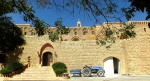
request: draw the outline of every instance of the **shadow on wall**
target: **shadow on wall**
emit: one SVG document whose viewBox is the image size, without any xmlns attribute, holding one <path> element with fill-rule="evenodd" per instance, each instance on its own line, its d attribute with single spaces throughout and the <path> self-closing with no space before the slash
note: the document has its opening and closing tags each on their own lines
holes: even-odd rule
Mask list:
<svg viewBox="0 0 150 81">
<path fill-rule="evenodd" d="M 6 58 L 6 62 L 2 63 L 1 68 L 8 65 L 9 64 L 15 61 L 20 60 L 20 58 L 22 55 L 24 48 L 25 47 L 20 47 L 11 52 L 5 53 L 7 57 Z"/>
</svg>

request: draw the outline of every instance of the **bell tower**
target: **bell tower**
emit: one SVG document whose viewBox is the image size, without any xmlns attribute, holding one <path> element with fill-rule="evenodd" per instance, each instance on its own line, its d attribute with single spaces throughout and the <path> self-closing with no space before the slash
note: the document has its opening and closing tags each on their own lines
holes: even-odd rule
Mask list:
<svg viewBox="0 0 150 81">
<path fill-rule="evenodd" d="M 80 20 L 78 18 L 77 26 L 78 28 L 82 27 Z"/>
</svg>

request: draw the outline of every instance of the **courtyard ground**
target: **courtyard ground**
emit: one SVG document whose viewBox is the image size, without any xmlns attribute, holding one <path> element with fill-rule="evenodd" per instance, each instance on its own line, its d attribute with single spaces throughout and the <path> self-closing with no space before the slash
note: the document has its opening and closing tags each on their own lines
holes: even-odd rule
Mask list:
<svg viewBox="0 0 150 81">
<path fill-rule="evenodd" d="M 107 75 L 104 77 L 97 77 L 97 75 L 93 75 L 92 77 L 80 77 L 77 75 L 70 77 L 71 78 L 65 81 L 150 81 L 150 75 L 130 75 L 126 76 L 115 74 L 117 75 L 114 74 L 112 75 Z"/>
<path fill-rule="evenodd" d="M 70 79 L 62 80 L 49 80 L 52 81 L 150 81 L 150 75 L 138 75 L 132 76 L 134 75 L 130 76 L 126 76 L 118 75 L 120 76 L 116 75 L 118 76 L 113 76 L 99 77 L 94 76 L 92 77 L 80 77 L 78 76 L 70 77 Z M 48 80 L 12 80 L 15 81 L 50 81 Z M 6 81 L 13 81 L 11 80 L 3 80 Z"/>
<path fill-rule="evenodd" d="M 144 76 L 118 76 L 110 77 L 112 76 L 106 77 L 72 77 L 69 79 L 65 81 L 150 81 L 150 75 L 146 75 Z"/>
</svg>

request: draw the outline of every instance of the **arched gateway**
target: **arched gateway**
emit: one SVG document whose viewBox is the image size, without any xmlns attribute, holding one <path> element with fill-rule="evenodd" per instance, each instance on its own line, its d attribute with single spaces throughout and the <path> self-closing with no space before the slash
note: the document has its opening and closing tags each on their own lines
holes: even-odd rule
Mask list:
<svg viewBox="0 0 150 81">
<path fill-rule="evenodd" d="M 40 50 L 39 57 L 39 64 L 41 64 L 43 66 L 49 66 L 52 64 L 50 63 L 54 63 L 53 62 L 54 57 L 53 59 L 54 52 L 54 48 L 51 44 L 47 43 L 43 45 Z"/>
<path fill-rule="evenodd" d="M 104 59 L 103 63 L 104 61 L 104 67 L 105 73 L 106 75 L 115 74 L 119 74 L 120 72 L 120 60 L 117 58 L 113 57 L 109 57 L 105 59 Z"/>
</svg>

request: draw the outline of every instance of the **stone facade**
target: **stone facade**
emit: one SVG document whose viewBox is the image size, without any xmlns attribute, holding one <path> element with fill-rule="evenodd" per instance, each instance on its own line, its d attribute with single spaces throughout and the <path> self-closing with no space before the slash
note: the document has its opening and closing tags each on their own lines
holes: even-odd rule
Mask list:
<svg viewBox="0 0 150 81">
<path fill-rule="evenodd" d="M 102 25 L 96 25 L 96 27 L 83 27 L 79 21 L 77 23 L 77 27 L 73 27 L 69 28 L 72 29 L 68 35 L 64 35 L 62 36 L 63 40 L 61 41 L 51 42 L 47 35 L 41 36 L 43 37 L 38 37 L 35 32 L 34 28 L 33 28 L 29 25 L 18 25 L 18 27 L 21 27 L 25 36 L 26 41 L 26 45 L 23 45 L 24 49 L 22 53 L 19 57 L 22 62 L 27 64 L 30 56 L 30 66 L 33 67 L 37 67 L 46 66 L 42 63 L 46 62 L 49 67 L 52 63 L 59 61 L 63 62 L 67 65 L 68 69 L 68 71 L 72 69 L 81 69 L 85 65 L 98 65 L 102 66 L 105 70 L 107 75 L 108 74 L 116 74 L 114 73 L 127 75 L 130 74 L 139 74 L 137 75 L 144 74 L 150 74 L 150 53 L 149 55 L 150 49 L 150 30 L 148 26 L 150 22 L 148 21 L 129 21 L 125 23 L 131 23 L 135 25 L 136 26 L 135 28 L 136 36 L 135 38 L 125 39 L 124 40 L 116 39 L 116 42 L 110 47 L 112 48 L 106 48 L 105 46 L 101 46 L 97 43 L 97 39 L 101 39 L 104 37 L 102 33 L 103 29 L 102 27 L 105 26 L 109 25 L 109 23 L 105 23 Z M 116 22 L 112 22 L 113 25 L 117 27 L 122 27 L 122 24 Z M 44 59 L 48 59 L 45 62 Z M 46 56 L 48 57 L 43 57 Z"/>
</svg>

